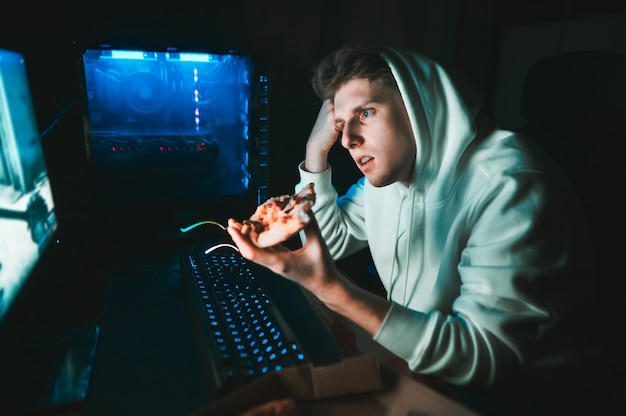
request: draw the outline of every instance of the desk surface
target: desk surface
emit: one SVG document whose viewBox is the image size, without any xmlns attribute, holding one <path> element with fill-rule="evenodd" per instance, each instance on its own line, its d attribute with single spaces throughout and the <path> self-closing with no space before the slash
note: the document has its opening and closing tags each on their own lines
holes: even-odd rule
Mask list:
<svg viewBox="0 0 626 416">
<path fill-rule="evenodd" d="M 203 360 L 199 353 L 191 309 L 186 298 L 185 282 L 180 272 L 179 257 L 182 250 L 165 250 L 133 257 L 130 261 L 117 261 L 112 267 L 106 303 L 93 363 L 84 414 L 89 415 L 133 414 L 170 415 L 188 414 L 214 401 L 209 374 L 202 364 Z M 295 302 L 307 299 L 295 284 L 272 276 L 278 286 L 288 285 L 289 290 L 297 290 L 301 297 L 283 296 L 273 301 L 284 310 L 301 309 L 288 307 Z M 307 332 L 295 334 L 306 345 L 326 345 L 323 335 L 313 327 L 306 327 Z M 305 318 L 299 310 L 291 316 L 283 316 L 291 326 Z M 321 354 L 317 351 L 309 355 L 336 356 L 332 348 L 339 348 L 336 343 Z M 319 320 L 319 326 L 330 337 L 330 332 Z M 302 337 L 317 338 L 303 341 Z M 316 363 L 321 360 L 312 357 Z M 317 317 L 311 308 L 310 313 Z"/>
<path fill-rule="evenodd" d="M 183 299 L 184 288 L 179 269 L 177 255 L 155 255 L 133 260 L 126 264 L 118 264 L 113 267 L 109 283 L 108 295 L 95 354 L 85 408 L 85 415 L 112 414 L 145 414 L 160 415 L 189 413 L 207 403 L 208 379 L 198 366 L 198 351 L 195 347 L 192 325 L 188 308 Z"/>
</svg>

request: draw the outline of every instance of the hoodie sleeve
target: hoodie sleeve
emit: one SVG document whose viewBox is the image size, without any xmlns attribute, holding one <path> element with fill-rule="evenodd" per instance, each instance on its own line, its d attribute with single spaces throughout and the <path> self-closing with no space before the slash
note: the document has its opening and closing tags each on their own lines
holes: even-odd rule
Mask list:
<svg viewBox="0 0 626 416">
<path fill-rule="evenodd" d="M 337 192 L 332 183 L 332 170 L 330 166 L 326 171 L 319 173 L 311 173 L 303 169 L 303 162 L 299 165 L 300 181 L 296 186 L 297 191 L 309 183 L 313 183 L 316 196 L 316 201 L 313 207 L 313 211 L 320 227 L 322 235 L 334 259 L 341 259 L 367 246 L 365 231 L 364 208 L 363 202 L 364 196 L 364 177 L 351 187 L 345 195 L 339 197 Z M 304 243 L 304 236 L 301 232 L 301 238 Z"/>
</svg>

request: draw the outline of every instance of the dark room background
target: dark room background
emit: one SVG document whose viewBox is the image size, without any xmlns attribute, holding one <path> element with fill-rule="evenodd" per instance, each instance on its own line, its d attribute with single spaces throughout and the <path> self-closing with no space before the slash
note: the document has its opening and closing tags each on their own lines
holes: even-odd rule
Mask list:
<svg viewBox="0 0 626 416">
<path fill-rule="evenodd" d="M 503 127 L 517 129 L 523 124 L 519 111 L 519 89 L 527 68 L 540 57 L 569 50 L 590 49 L 626 52 L 626 5 L 622 2 L 607 1 L 561 0 L 498 1 L 494 0 L 341 0 L 322 0 L 315 2 L 280 0 L 233 0 L 123 1 L 81 2 L 68 0 L 53 2 L 15 2 L 1 14 L 0 41 L 4 46 L 19 48 L 26 52 L 37 110 L 42 130 L 48 127 L 72 98 L 75 86 L 73 45 L 106 43 L 137 48 L 167 46 L 218 49 L 250 50 L 262 55 L 267 62 L 271 97 L 271 188 L 274 193 L 290 192 L 297 178 L 296 162 L 303 157 L 304 144 L 315 117 L 319 104 L 308 84 L 311 66 L 323 55 L 347 41 L 357 41 L 396 44 L 409 46 L 459 70 L 484 93 L 486 107 Z M 338 186 L 349 183 L 357 173 L 348 169 Z M 68 138 L 66 144 L 70 153 L 74 139 Z"/>
<path fill-rule="evenodd" d="M 25 53 L 39 125 L 42 133 L 55 125 L 55 133 L 44 139 L 50 173 L 56 192 L 60 221 L 65 223 L 65 233 L 81 250 L 98 251 L 106 238 L 95 237 L 94 248 L 85 247 L 85 231 L 91 237 L 106 230 L 97 213 L 89 163 L 81 119 L 66 115 L 77 98 L 77 52 L 81 47 L 106 44 L 122 48 L 156 48 L 175 47 L 183 49 L 252 51 L 263 59 L 269 79 L 270 113 L 270 157 L 269 194 L 276 195 L 291 193 L 298 179 L 296 165 L 304 157 L 304 146 L 320 105 L 309 84 L 311 67 L 324 55 L 349 41 L 409 46 L 460 72 L 482 91 L 486 109 L 503 128 L 520 129 L 526 124 L 520 113 L 520 91 L 527 69 L 542 57 L 569 51 L 593 50 L 626 53 L 626 3 L 603 0 L 500 0 L 322 0 L 315 2 L 283 0 L 166 0 L 158 2 L 136 0 L 85 2 L 64 0 L 55 2 L 13 2 L 0 15 L 0 46 L 18 49 Z M 360 174 L 346 153 L 337 149 L 331 156 L 337 189 L 343 192 Z"/>
</svg>

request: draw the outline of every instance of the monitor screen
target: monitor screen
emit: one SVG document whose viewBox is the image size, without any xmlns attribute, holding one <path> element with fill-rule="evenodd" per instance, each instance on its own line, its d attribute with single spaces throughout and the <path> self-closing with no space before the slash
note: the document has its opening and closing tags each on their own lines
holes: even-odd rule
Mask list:
<svg viewBox="0 0 626 416">
<path fill-rule="evenodd" d="M 86 113 L 88 158 L 93 162 L 98 197 L 105 204 L 121 204 L 125 208 L 134 203 L 149 203 L 152 210 L 159 210 L 159 203 L 178 201 L 178 207 L 190 207 L 189 201 L 202 201 L 209 207 L 204 214 L 209 215 L 219 204 L 242 205 L 247 212 L 267 196 L 268 143 L 267 78 L 261 72 L 255 55 L 236 52 L 183 51 L 173 48 L 162 50 L 117 49 L 108 47 L 85 48 L 81 53 L 81 60 Z"/>
<path fill-rule="evenodd" d="M 53 238 L 57 228 L 54 203 L 30 91 L 24 59 L 21 53 L 0 48 L 0 324 L 48 245 Z"/>
</svg>

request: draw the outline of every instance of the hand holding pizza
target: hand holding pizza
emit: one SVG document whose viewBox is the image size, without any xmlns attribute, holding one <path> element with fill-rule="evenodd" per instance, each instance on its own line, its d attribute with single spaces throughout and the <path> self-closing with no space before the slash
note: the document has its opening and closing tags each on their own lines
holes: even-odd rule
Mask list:
<svg viewBox="0 0 626 416">
<path fill-rule="evenodd" d="M 260 234 L 254 232 L 244 223 L 229 218 L 227 231 L 243 256 L 249 260 L 261 265 L 280 275 L 299 284 L 311 292 L 332 310 L 352 321 L 373 336 L 378 330 L 390 306 L 389 301 L 360 287 L 339 272 L 331 256 L 312 211 L 307 209 L 307 222 L 300 225 L 306 240 L 302 248 L 291 250 L 279 243 L 285 240 L 278 239 L 278 243 L 263 247 L 259 246 L 258 241 Z"/>
<path fill-rule="evenodd" d="M 266 247 L 259 247 L 254 241 L 254 235 L 246 231 L 244 223 L 229 218 L 227 231 L 243 256 L 247 259 L 266 267 L 274 272 L 300 284 L 314 293 L 339 277 L 335 264 L 322 237 L 313 213 L 309 210 L 308 217 L 308 222 L 302 226 L 306 240 L 304 246 L 296 250 L 291 250 L 280 244 L 273 245 Z"/>
</svg>

